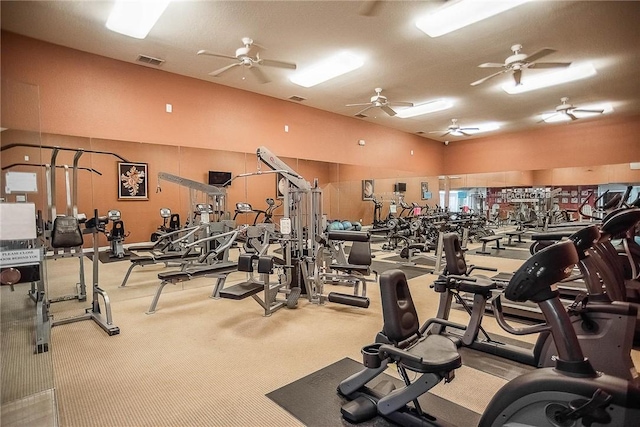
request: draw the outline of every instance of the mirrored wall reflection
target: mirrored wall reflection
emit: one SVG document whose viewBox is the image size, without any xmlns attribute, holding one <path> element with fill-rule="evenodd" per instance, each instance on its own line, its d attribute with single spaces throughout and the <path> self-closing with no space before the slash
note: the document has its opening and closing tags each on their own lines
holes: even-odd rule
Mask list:
<svg viewBox="0 0 640 427">
<path fill-rule="evenodd" d="M 37 403 L 40 408 L 49 408 L 53 416 L 53 366 L 51 354 L 45 350 L 51 340 L 43 327 L 47 319 L 37 316 L 38 296 L 35 292 L 30 299 L 31 279 L 46 287 L 46 271 L 40 263 L 15 259 L 14 255 L 26 252 L 38 256 L 35 210 L 30 203 L 41 209 L 45 206 L 45 170 L 43 166 L 47 161 L 45 150 L 41 149 L 39 87 L 32 85 L 3 79 L 1 95 L 0 163 L 2 170 L 0 178 L 0 196 L 2 200 L 2 211 L 0 249 L 3 253 L 2 272 L 2 285 L 0 289 L 0 357 L 2 361 L 1 373 L 2 383 L 0 392 L 3 418 L 3 423 L 11 424 L 14 419 L 24 420 Z M 34 219 L 20 226 L 25 213 Z"/>
<path fill-rule="evenodd" d="M 128 235 L 126 243 L 145 242 L 164 222 L 159 209 L 166 208 L 179 215 L 183 225 L 194 218 L 193 205 L 199 195 L 188 187 L 162 177 L 167 175 L 205 184 L 221 184 L 220 180 L 231 175 L 231 180 L 225 187 L 227 194 L 224 210 L 226 217 L 233 219 L 237 202 L 250 203 L 253 212 L 237 214 L 236 220 L 241 223 L 251 223 L 267 209 L 267 197 L 276 200 L 273 216 L 276 221 L 283 210 L 278 208 L 277 175 L 269 173 L 270 167 L 259 161 L 255 153 L 239 153 L 212 149 L 150 144 L 144 143 L 37 133 L 30 130 L 10 130 L 3 132 L 3 144 L 13 141 L 41 142 L 44 146 L 58 146 L 73 150 L 58 153 L 58 165 L 72 165 L 74 150 L 85 150 L 79 161 L 80 166 L 77 205 L 78 212 L 91 216 L 96 208 L 101 216 L 114 209 L 119 210 Z M 407 215 L 412 206 L 448 207 L 452 210 L 467 208 L 488 213 L 494 205 L 487 198 L 490 192 L 503 189 L 518 188 L 525 189 L 571 187 L 568 197 L 580 186 L 601 186 L 605 184 L 628 184 L 640 182 L 640 171 L 626 164 L 527 171 L 518 171 L 440 176 L 397 170 L 283 157 L 279 158 L 309 182 L 317 181 L 323 192 L 323 211 L 329 219 L 356 221 L 369 226 L 376 215 L 385 219 L 390 213 Z M 3 164 L 27 156 L 35 163 L 50 163 L 51 149 L 43 149 L 41 153 L 34 148 L 11 149 L 11 156 L 3 156 Z M 58 209 L 67 209 L 65 171 L 57 171 L 56 198 Z M 43 193 L 31 197 L 42 211 L 46 213 L 46 201 Z M 101 247 L 109 244 L 104 236 L 99 236 Z M 44 189 L 43 172 L 38 171 L 39 181 Z M 278 157 L 277 148 L 267 147 Z"/>
</svg>

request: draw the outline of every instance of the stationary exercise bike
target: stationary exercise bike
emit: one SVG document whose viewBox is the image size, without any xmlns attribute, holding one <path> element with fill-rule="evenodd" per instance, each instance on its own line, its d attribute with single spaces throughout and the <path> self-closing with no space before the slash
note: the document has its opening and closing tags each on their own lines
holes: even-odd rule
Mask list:
<svg viewBox="0 0 640 427">
<path fill-rule="evenodd" d="M 636 381 L 629 381 L 597 372 L 583 355 L 575 332 L 569 327 L 570 319 L 553 285 L 568 277 L 578 258 L 574 243 L 566 241 L 549 247 L 532 256 L 515 274 L 505 289 L 504 296 L 513 301 L 530 301 L 539 305 L 558 350 L 555 367 L 536 369 L 509 382 L 496 393 L 479 420 L 479 427 L 518 426 L 554 427 L 601 426 L 635 426 L 640 418 L 640 387 Z M 364 369 L 339 383 L 338 392 L 349 400 L 341 409 L 344 419 L 357 424 L 380 415 L 402 426 L 438 426 L 440 421 L 422 411 L 417 398 L 443 380 L 453 381 L 455 369 L 461 366 L 461 359 L 454 342 L 443 336 L 427 333 L 434 323 L 443 323 L 441 319 L 433 318 L 420 326 L 405 275 L 401 270 L 390 270 L 380 276 L 381 299 L 384 324 L 374 343 L 362 348 Z M 388 381 L 382 380 L 372 390 L 365 385 L 384 372 L 389 363 L 395 363 L 405 385 L 397 389 Z M 413 381 L 409 380 L 411 372 L 419 376 Z M 474 279 L 463 277 L 460 279 L 473 283 Z M 539 332 L 539 327 L 533 327 L 531 332 Z M 500 309 L 500 296 L 496 305 Z"/>
<path fill-rule="evenodd" d="M 112 225 L 110 230 L 104 230 L 104 233 L 110 243 L 110 249 L 109 258 L 124 258 L 125 255 L 125 251 L 123 246 L 125 239 L 130 233 L 125 233 L 124 223 L 121 219 L 121 212 L 118 210 L 109 210 L 107 216 L 108 220 L 111 221 Z"/>
<path fill-rule="evenodd" d="M 487 333 L 481 325 L 488 301 L 497 299 L 493 296 L 500 293 L 496 283 L 483 276 L 468 276 L 474 267 L 468 270 L 457 234 L 449 233 L 443 237 L 446 262 L 445 273 L 434 282 L 434 290 L 440 294 L 440 302 L 436 317 L 442 320 L 431 327 L 430 333 L 448 336 L 460 341 L 460 345 L 535 367 L 554 367 L 557 349 L 549 328 L 545 324 L 529 327 L 526 333 L 540 332 L 532 349 L 503 342 Z M 632 346 L 638 308 L 632 304 L 622 302 L 613 304 L 609 301 L 583 295 L 567 308 L 572 326 L 583 351 L 595 368 L 607 374 L 630 380 L 638 377 L 630 354 Z M 585 253 L 600 236 L 596 226 L 591 226 L 582 230 L 571 239 L 579 255 L 578 265 L 584 270 Z M 449 320 L 453 298 L 466 310 L 470 317 L 467 326 Z M 523 335 L 520 329 L 510 328 L 499 311 L 494 309 L 495 317 L 502 328 L 513 335 Z M 460 296 L 461 292 L 473 296 L 472 307 Z M 590 276 L 597 273 L 589 271 Z"/>
</svg>

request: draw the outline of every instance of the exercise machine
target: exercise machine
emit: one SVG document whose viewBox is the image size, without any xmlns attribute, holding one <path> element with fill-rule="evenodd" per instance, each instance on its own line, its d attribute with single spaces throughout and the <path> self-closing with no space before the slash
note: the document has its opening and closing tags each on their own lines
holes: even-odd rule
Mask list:
<svg viewBox="0 0 640 427">
<path fill-rule="evenodd" d="M 111 229 L 104 232 L 110 244 L 110 258 L 124 258 L 125 254 L 125 250 L 123 246 L 125 239 L 130 233 L 125 233 L 124 223 L 121 219 L 121 211 L 112 209 L 107 212 L 107 219 L 112 223 Z"/>
<path fill-rule="evenodd" d="M 504 296 L 511 300 L 523 301 L 528 300 L 538 304 L 546 319 L 546 328 L 553 337 L 558 351 L 554 367 L 537 369 L 511 380 L 496 393 L 486 408 L 479 421 L 479 427 L 518 426 L 556 427 L 561 426 L 635 426 L 640 416 L 640 388 L 637 381 L 630 381 L 597 372 L 582 352 L 575 331 L 567 326 L 572 322 L 552 286 L 567 277 L 578 258 L 573 242 L 563 242 L 540 251 L 522 265 L 505 290 Z M 430 327 L 443 319 L 433 318 L 421 326 L 404 273 L 398 269 L 382 273 L 380 280 L 381 295 L 384 324 L 374 343 L 362 348 L 364 369 L 339 383 L 338 392 L 349 401 L 341 409 L 344 418 L 351 422 L 361 422 L 380 415 L 402 426 L 440 426 L 440 420 L 424 412 L 417 399 L 441 381 L 449 382 L 455 379 L 455 371 L 462 363 L 455 343 L 444 336 L 429 334 Z M 387 380 L 382 380 L 372 390 L 365 385 L 385 371 L 389 363 L 395 363 L 405 385 L 397 388 Z M 540 332 L 540 325 L 520 331 L 535 333 Z M 412 382 L 410 373 L 418 376 Z"/>
<path fill-rule="evenodd" d="M 440 294 L 440 302 L 436 317 L 442 321 L 434 325 L 431 334 L 441 334 L 454 338 L 463 346 L 535 367 L 554 367 L 557 349 L 547 325 L 538 326 L 538 337 L 532 349 L 509 343 L 497 336 L 492 337 L 482 326 L 483 315 L 487 307 L 487 302 L 495 303 L 502 291 L 494 281 L 482 276 L 471 276 L 473 269 L 486 269 L 474 266 L 467 268 L 463 253 L 457 241 L 457 234 L 448 234 L 445 238 L 447 269 L 434 283 L 434 290 Z M 590 360 L 595 368 L 608 374 L 631 380 L 638 376 L 631 355 L 637 311 L 636 307 L 627 303 L 612 304 L 608 302 L 598 302 L 595 298 L 588 303 L 585 297 L 581 296 L 567 307 L 571 324 L 584 353 Z M 457 301 L 470 316 L 468 324 L 464 325 L 448 321 L 453 299 Z M 493 305 L 494 316 L 502 328 L 513 335 L 522 335 L 519 330 L 509 327 L 504 319 L 502 306 L 498 309 Z M 584 235 L 574 243 L 584 255 L 587 246 L 593 243 L 594 234 L 589 230 L 589 235 Z M 508 304 L 521 307 L 522 303 L 509 301 Z M 471 307 L 466 301 L 473 295 Z M 527 331 L 535 330 L 536 326 L 532 326 Z M 464 299 L 460 293 L 466 294 Z"/>
</svg>

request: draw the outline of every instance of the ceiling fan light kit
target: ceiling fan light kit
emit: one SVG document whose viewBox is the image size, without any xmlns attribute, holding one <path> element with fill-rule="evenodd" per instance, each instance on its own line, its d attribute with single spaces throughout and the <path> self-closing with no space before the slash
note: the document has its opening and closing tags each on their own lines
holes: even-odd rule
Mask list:
<svg viewBox="0 0 640 427">
<path fill-rule="evenodd" d="M 390 102 L 387 97 L 381 94 L 383 88 L 376 88 L 373 90 L 377 93 L 371 97 L 369 102 L 361 103 L 349 104 L 345 105 L 348 107 L 357 106 L 365 106 L 365 108 L 360 110 L 355 116 L 362 117 L 365 115 L 363 113 L 373 108 L 379 108 L 390 116 L 394 116 L 397 114 L 396 111 L 391 108 L 391 106 L 396 106 L 413 107 L 413 103 L 409 102 L 399 101 Z"/>
<path fill-rule="evenodd" d="M 422 31 L 431 37 L 438 37 L 499 14 L 528 2 L 530 0 L 491 1 L 482 0 L 462 0 L 458 1 L 450 1 L 437 10 L 420 18 L 416 22 L 416 26 Z"/>
<path fill-rule="evenodd" d="M 471 83 L 471 86 L 476 86 L 492 78 L 511 71 L 516 87 L 522 85 L 522 71 L 529 68 L 545 69 L 556 68 L 563 68 L 570 67 L 571 63 L 565 62 L 535 62 L 539 59 L 556 52 L 554 49 L 547 48 L 541 49 L 530 55 L 522 53 L 523 45 L 516 44 L 511 47 L 513 54 L 506 58 L 505 63 L 484 63 L 477 66 L 480 68 L 502 68 L 502 70 L 480 79 Z"/>
<path fill-rule="evenodd" d="M 260 56 L 260 51 L 266 48 L 257 44 L 249 37 L 245 37 L 241 39 L 244 46 L 237 49 L 234 56 L 211 52 L 206 50 L 199 50 L 196 55 L 203 55 L 235 60 L 236 62 L 209 73 L 212 77 L 218 77 L 227 71 L 235 67 L 240 66 L 249 70 L 257 79 L 261 83 L 267 83 L 271 81 L 267 75 L 261 69 L 262 66 L 289 69 L 296 69 L 297 67 L 295 63 L 262 58 Z"/>
<path fill-rule="evenodd" d="M 456 119 L 451 119 L 452 124 L 448 126 L 447 130 L 431 131 L 429 132 L 430 134 L 441 133 L 440 137 L 444 137 L 448 135 L 455 136 L 470 136 L 478 133 L 491 131 L 499 129 L 500 125 L 497 123 L 487 123 L 471 126 L 465 127 L 461 127 L 457 122 L 459 121 Z M 448 145 L 448 141 L 445 141 L 445 145 Z"/>
<path fill-rule="evenodd" d="M 561 104 L 556 107 L 554 112 L 546 113 L 542 114 L 542 118 L 538 123 L 544 122 L 549 123 L 572 121 L 584 118 L 591 117 L 611 112 L 613 109 L 610 103 L 605 103 L 585 105 L 580 107 L 576 107 L 569 103 L 569 98 L 563 97 L 561 100 Z"/>
</svg>

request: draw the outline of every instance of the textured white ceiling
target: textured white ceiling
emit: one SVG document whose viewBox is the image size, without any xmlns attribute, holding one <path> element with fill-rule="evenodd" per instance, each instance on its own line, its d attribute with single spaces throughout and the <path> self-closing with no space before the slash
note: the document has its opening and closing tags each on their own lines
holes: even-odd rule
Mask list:
<svg viewBox="0 0 640 427">
<path fill-rule="evenodd" d="M 381 87 L 390 101 L 407 101 L 418 104 L 442 97 L 452 98 L 456 104 L 449 110 L 408 119 L 388 116 L 378 109 L 368 110 L 365 120 L 412 133 L 446 129 L 453 117 L 464 127 L 488 121 L 501 123 L 500 133 L 548 126 L 566 126 L 571 124 L 538 124 L 539 114 L 553 110 L 565 95 L 575 107 L 610 100 L 617 115 L 640 114 L 640 1 L 535 1 L 479 23 L 437 38 L 430 38 L 415 27 L 416 16 L 444 5 L 444 1 L 382 1 L 373 17 L 359 14 L 363 1 L 173 1 L 145 41 L 131 38 L 108 31 L 104 25 L 113 3 L 109 1 L 4 1 L 0 3 L 3 29 L 53 43 L 133 63 L 140 53 L 164 59 L 163 70 L 282 99 L 296 95 L 305 98 L 304 105 L 350 116 L 360 109 L 344 105 L 369 101 L 375 87 Z M 267 49 L 261 54 L 265 58 L 295 62 L 301 69 L 338 50 L 349 49 L 364 55 L 367 61 L 359 70 L 311 88 L 294 85 L 286 77 L 293 71 L 266 67 L 262 68 L 273 81 L 262 85 L 238 66 L 217 79 L 207 74 L 232 62 L 228 59 L 196 56 L 197 50 L 204 49 L 233 56 L 243 37 L 250 37 Z M 518 95 L 507 95 L 499 87 L 511 78 L 506 73 L 474 88 L 470 83 L 496 71 L 476 67 L 483 62 L 504 62 L 513 44 L 522 44 L 527 55 L 546 47 L 558 50 L 541 61 L 554 62 L 592 62 L 598 70 L 597 77 Z M 523 79 L 546 71 L 524 70 Z M 425 134 L 436 140 L 465 138 Z"/>
</svg>

